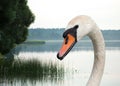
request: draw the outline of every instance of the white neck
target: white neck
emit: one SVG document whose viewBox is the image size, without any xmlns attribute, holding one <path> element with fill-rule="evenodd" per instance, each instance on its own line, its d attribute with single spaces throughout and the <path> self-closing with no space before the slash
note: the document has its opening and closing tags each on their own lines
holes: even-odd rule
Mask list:
<svg viewBox="0 0 120 86">
<path fill-rule="evenodd" d="M 95 29 L 91 31 L 88 35 L 92 41 L 94 49 L 94 62 L 92 72 L 87 84 L 87 86 L 99 86 L 100 84 L 101 79 L 103 74 L 105 62 L 105 45 L 103 36 L 101 32 L 96 25 L 94 28 Z"/>
</svg>

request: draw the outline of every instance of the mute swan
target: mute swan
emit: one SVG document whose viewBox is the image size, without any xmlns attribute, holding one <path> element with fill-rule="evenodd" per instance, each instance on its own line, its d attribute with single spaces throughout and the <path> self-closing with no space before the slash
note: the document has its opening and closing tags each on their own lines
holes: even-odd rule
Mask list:
<svg viewBox="0 0 120 86">
<path fill-rule="evenodd" d="M 74 18 L 69 22 L 65 32 L 63 33 L 64 41 L 60 50 L 57 55 L 57 58 L 61 60 L 67 55 L 77 41 L 81 39 L 85 36 L 87 35 L 92 41 L 94 49 L 94 62 L 92 71 L 89 79 L 87 83 L 87 86 L 99 86 L 100 84 L 101 79 L 103 74 L 105 62 L 105 45 L 103 36 L 100 30 L 97 26 L 95 22 L 89 17 L 84 15 L 80 15 L 82 16 L 78 16 Z"/>
</svg>

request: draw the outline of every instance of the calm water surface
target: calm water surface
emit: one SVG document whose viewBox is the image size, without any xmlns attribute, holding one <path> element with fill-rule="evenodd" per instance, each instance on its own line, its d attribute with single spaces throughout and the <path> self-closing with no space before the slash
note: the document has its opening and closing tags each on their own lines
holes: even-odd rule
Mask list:
<svg viewBox="0 0 120 86">
<path fill-rule="evenodd" d="M 60 67 L 64 68 L 64 77 L 63 75 L 61 79 L 60 76 L 56 76 L 55 78 L 51 80 L 52 79 L 48 76 L 47 80 L 43 78 L 42 80 L 36 79 L 31 80 L 29 79 L 21 79 L 17 78 L 10 80 L 6 79 L 2 80 L 1 79 L 0 86 L 85 86 L 89 78 L 93 63 L 94 59 L 94 55 L 92 45 L 90 42 L 78 43 L 66 57 L 61 61 L 58 60 L 56 56 L 57 52 L 60 48 L 61 46 L 61 42 L 50 42 L 50 41 L 45 44 L 41 45 L 37 44 L 32 44 L 26 45 L 28 44 L 23 44 L 19 46 L 16 48 L 16 52 L 15 59 L 23 61 L 22 60 L 37 59 L 37 60 L 49 65 L 50 61 L 51 62 L 58 65 L 58 69 Z M 107 44 L 106 49 L 106 61 L 104 74 L 102 79 L 101 86 L 120 86 L 120 66 L 119 68 L 120 62 L 120 42 L 110 42 L 110 41 L 105 44 Z"/>
</svg>

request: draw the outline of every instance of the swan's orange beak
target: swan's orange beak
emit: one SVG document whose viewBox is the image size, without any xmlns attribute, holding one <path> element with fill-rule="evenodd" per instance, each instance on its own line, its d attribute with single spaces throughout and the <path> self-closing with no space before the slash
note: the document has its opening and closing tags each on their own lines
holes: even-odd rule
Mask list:
<svg viewBox="0 0 120 86">
<path fill-rule="evenodd" d="M 75 37 L 70 34 L 68 34 L 66 38 L 65 38 L 61 48 L 57 55 L 57 58 L 61 60 L 67 55 L 72 48 L 76 42 Z"/>
</svg>

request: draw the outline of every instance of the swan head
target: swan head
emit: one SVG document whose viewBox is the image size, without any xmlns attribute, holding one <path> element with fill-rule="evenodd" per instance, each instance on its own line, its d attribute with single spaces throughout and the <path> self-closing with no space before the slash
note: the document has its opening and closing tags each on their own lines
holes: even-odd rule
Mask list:
<svg viewBox="0 0 120 86">
<path fill-rule="evenodd" d="M 63 34 L 64 41 L 60 50 L 57 55 L 57 58 L 61 60 L 66 56 L 76 43 L 78 41 L 84 37 L 84 36 L 89 35 L 93 28 L 93 26 L 96 24 L 94 22 L 90 17 L 86 16 L 82 15 L 84 16 L 78 16 L 72 19 L 68 24 L 66 28 L 64 33 Z"/>
</svg>

